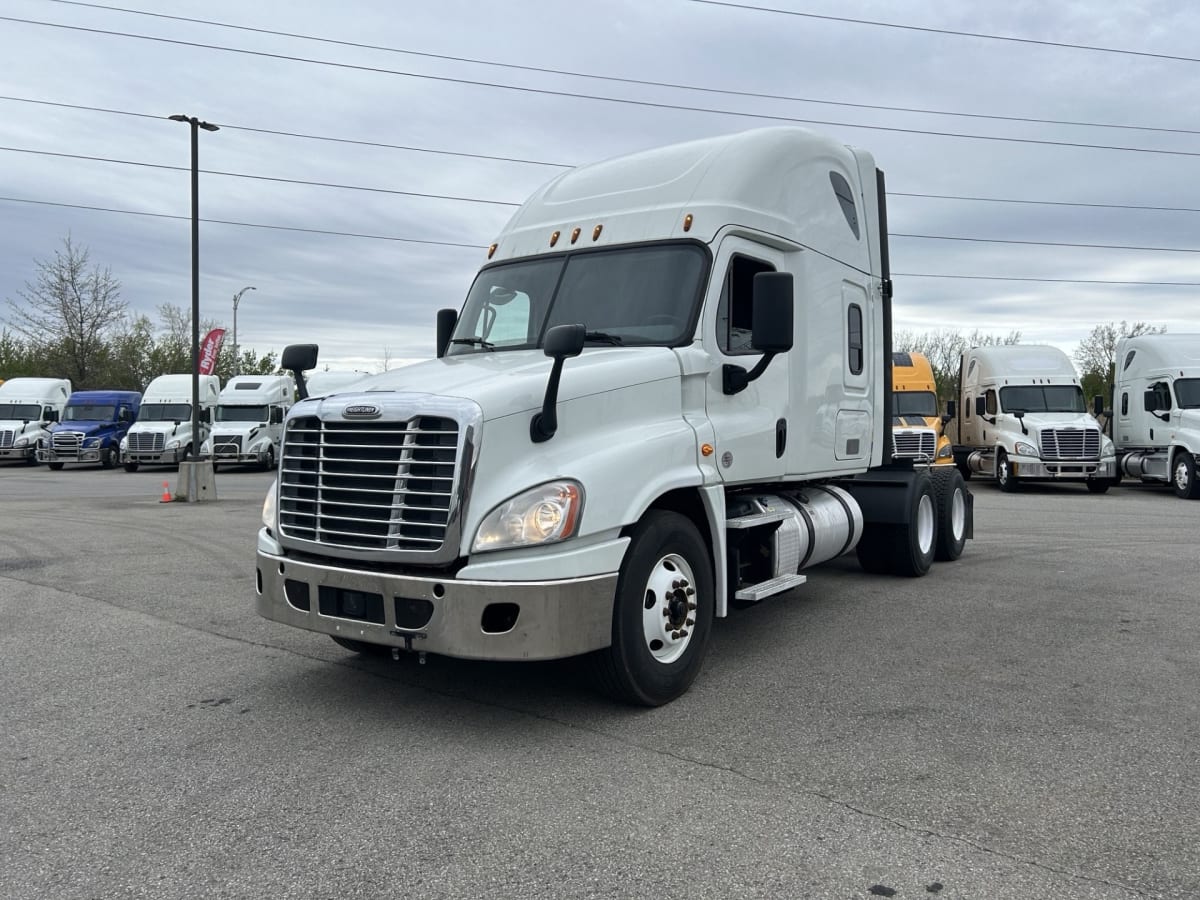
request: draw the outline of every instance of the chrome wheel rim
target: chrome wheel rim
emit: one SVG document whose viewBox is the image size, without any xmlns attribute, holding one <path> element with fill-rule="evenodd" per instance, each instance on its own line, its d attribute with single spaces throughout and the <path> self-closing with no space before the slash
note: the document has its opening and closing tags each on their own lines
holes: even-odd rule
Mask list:
<svg viewBox="0 0 1200 900">
<path fill-rule="evenodd" d="M 646 646 L 654 660 L 665 665 L 675 662 L 684 654 L 693 637 L 697 603 L 694 574 L 686 560 L 678 554 L 667 554 L 652 566 L 643 593 L 643 633 Z"/>
</svg>

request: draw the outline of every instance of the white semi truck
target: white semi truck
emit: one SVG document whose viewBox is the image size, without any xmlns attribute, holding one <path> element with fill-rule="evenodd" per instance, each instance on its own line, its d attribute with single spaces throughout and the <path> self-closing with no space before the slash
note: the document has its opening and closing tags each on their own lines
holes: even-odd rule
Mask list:
<svg viewBox="0 0 1200 900">
<path fill-rule="evenodd" d="M 255 464 L 266 470 L 274 469 L 282 436 L 284 417 L 294 401 L 295 389 L 292 377 L 287 375 L 239 375 L 230 379 L 220 393 L 210 436 L 202 445 L 201 454 L 212 457 L 214 471 L 221 464 Z"/>
<path fill-rule="evenodd" d="M 1083 482 L 1090 492 L 1101 494 L 1109 490 L 1115 471 L 1114 443 L 1102 433 L 1096 420 L 1087 412 L 1080 380 L 1068 356 L 1053 345 L 1014 345 L 973 347 L 961 356 L 959 414 L 955 421 L 954 458 L 964 476 L 981 475 L 992 476 L 1003 491 L 1016 491 L 1022 481 Z"/>
<path fill-rule="evenodd" d="M 191 454 L 193 442 L 192 427 L 192 376 L 188 374 L 165 374 L 154 378 L 146 388 L 137 419 L 121 442 L 122 459 L 126 471 L 135 473 L 142 464 L 176 465 Z M 209 432 L 212 410 L 216 406 L 220 391 L 220 381 L 217 375 L 199 375 L 199 442 L 203 442 Z"/>
<path fill-rule="evenodd" d="M 0 383 L 0 461 L 22 461 L 29 465 L 35 462 L 39 444 L 49 439 L 51 425 L 60 419 L 72 390 L 72 382 L 68 379 L 29 377 L 15 377 Z"/>
<path fill-rule="evenodd" d="M 257 548 L 257 610 L 269 619 L 318 632 L 359 653 L 429 652 L 476 659 L 529 660 L 589 654 L 598 680 L 612 695 L 635 704 L 662 705 L 686 690 L 700 668 L 714 618 L 803 584 L 808 568 L 854 550 L 866 570 L 925 575 L 935 557 L 956 558 L 972 532 L 972 499 L 957 469 L 891 461 L 891 300 L 883 178 L 870 154 L 796 128 L 772 128 L 670 146 L 572 170 L 545 185 L 519 209 L 492 245 L 461 309 L 438 312 L 438 358 L 386 373 L 330 397 L 307 399 L 302 372 L 317 365 L 316 345 L 287 347 L 283 367 L 297 373 L 298 401 L 287 417 L 279 476 L 266 499 Z"/>
<path fill-rule="evenodd" d="M 1116 370 L 1112 414 L 1110 418 L 1120 474 L 1148 481 L 1170 483 L 1178 497 L 1189 499 L 1200 498 L 1197 473 L 1200 468 L 1200 334 L 1156 334 L 1125 338 L 1118 343 L 1115 360 Z"/>
</svg>

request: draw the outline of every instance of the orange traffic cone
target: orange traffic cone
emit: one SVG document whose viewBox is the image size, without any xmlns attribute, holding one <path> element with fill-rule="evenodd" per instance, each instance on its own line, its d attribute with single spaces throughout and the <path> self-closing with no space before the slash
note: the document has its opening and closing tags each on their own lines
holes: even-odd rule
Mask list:
<svg viewBox="0 0 1200 900">
<path fill-rule="evenodd" d="M 163 494 L 159 502 L 166 503 L 173 502 L 173 498 L 169 490 L 169 482 L 165 481 L 163 483 Z"/>
</svg>

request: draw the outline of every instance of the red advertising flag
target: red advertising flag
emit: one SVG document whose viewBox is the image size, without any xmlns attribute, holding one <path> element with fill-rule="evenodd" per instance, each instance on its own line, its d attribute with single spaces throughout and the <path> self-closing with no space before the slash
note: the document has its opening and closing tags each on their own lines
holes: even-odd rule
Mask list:
<svg viewBox="0 0 1200 900">
<path fill-rule="evenodd" d="M 214 373 L 218 356 L 225 332 L 223 328 L 217 328 L 210 331 L 204 338 L 200 346 L 198 370 L 200 375 L 210 375 Z"/>
</svg>

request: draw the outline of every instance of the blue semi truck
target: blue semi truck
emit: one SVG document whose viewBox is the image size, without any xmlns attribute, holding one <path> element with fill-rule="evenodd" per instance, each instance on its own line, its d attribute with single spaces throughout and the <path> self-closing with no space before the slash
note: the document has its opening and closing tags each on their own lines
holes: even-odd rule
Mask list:
<svg viewBox="0 0 1200 900">
<path fill-rule="evenodd" d="M 49 428 L 49 436 L 42 441 L 37 451 L 37 459 L 55 470 L 62 469 L 65 463 L 99 463 L 105 468 L 112 468 L 120 462 L 120 442 L 137 416 L 141 403 L 141 393 L 130 391 L 98 390 L 94 391 L 76 391 L 70 395 L 60 421 Z"/>
</svg>

